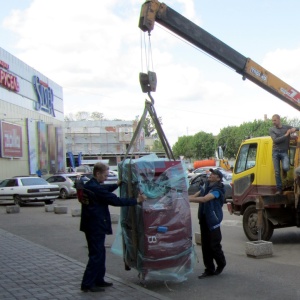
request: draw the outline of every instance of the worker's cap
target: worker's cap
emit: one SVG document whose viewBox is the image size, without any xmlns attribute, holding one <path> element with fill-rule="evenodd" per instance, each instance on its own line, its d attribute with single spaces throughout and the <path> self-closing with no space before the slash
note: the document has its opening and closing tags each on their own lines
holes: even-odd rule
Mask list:
<svg viewBox="0 0 300 300">
<path fill-rule="evenodd" d="M 216 175 L 220 178 L 220 182 L 221 180 L 222 182 L 223 176 L 222 172 L 217 169 L 209 169 L 210 172 Z"/>
</svg>

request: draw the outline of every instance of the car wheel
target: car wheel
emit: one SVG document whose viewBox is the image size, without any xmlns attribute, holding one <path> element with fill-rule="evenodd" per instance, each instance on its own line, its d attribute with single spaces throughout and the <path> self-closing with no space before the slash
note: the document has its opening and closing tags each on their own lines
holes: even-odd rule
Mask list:
<svg viewBox="0 0 300 300">
<path fill-rule="evenodd" d="M 257 226 L 258 214 L 255 205 L 251 205 L 246 208 L 246 209 L 243 216 L 243 226 L 244 232 L 247 238 L 251 241 L 259 240 L 258 239 L 258 230 Z M 273 234 L 274 228 L 272 224 L 267 218 L 264 213 L 263 215 L 262 230 L 261 236 L 262 240 L 268 241 L 272 236 Z"/>
<path fill-rule="evenodd" d="M 14 204 L 17 205 L 22 206 L 23 203 L 19 195 L 14 195 Z"/>
<path fill-rule="evenodd" d="M 65 199 L 69 198 L 68 197 L 68 194 L 66 190 L 64 188 L 60 190 L 60 198 Z"/>
<path fill-rule="evenodd" d="M 53 204 L 54 201 L 52 200 L 46 200 L 45 203 L 46 205 L 50 205 Z"/>
</svg>

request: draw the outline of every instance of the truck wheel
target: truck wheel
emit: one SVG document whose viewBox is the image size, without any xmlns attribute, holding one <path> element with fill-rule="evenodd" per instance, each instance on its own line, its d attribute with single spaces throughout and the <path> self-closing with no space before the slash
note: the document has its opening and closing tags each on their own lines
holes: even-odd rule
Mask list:
<svg viewBox="0 0 300 300">
<path fill-rule="evenodd" d="M 246 209 L 243 216 L 243 226 L 244 232 L 247 238 L 251 241 L 259 240 L 258 239 L 258 231 L 257 224 L 258 214 L 255 205 L 251 205 L 246 208 Z M 274 229 L 272 223 L 266 218 L 264 214 L 263 215 L 263 219 L 262 232 L 261 236 L 262 240 L 268 241 L 272 236 Z"/>
</svg>

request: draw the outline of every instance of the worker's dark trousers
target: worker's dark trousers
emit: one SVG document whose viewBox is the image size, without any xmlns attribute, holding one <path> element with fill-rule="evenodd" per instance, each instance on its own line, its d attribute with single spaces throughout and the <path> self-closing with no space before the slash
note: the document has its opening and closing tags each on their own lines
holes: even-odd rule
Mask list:
<svg viewBox="0 0 300 300">
<path fill-rule="evenodd" d="M 201 238 L 202 248 L 203 262 L 207 272 L 212 273 L 215 271 L 215 267 L 214 260 L 216 261 L 217 267 L 224 268 L 226 264 L 226 260 L 224 254 L 222 250 L 221 242 L 222 238 L 220 227 L 218 227 L 211 231 L 209 229 L 205 217 L 201 217 L 200 224 Z"/>
<path fill-rule="evenodd" d="M 81 288 L 90 288 L 98 284 L 103 283 L 106 269 L 105 266 L 106 255 L 105 242 L 105 234 L 97 234 L 85 233 L 88 246 L 89 254 L 89 260 L 86 267 L 83 278 Z"/>
</svg>

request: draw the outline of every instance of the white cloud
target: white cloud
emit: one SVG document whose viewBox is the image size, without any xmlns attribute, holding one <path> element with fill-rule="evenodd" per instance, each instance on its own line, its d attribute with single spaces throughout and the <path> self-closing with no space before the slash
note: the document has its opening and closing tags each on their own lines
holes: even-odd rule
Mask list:
<svg viewBox="0 0 300 300">
<path fill-rule="evenodd" d="M 88 0 L 84 1 L 74 0 L 33 0 L 26 10 L 13 11 L 3 22 L 6 29 L 11 31 L 17 38 L 16 52 L 13 54 L 59 84 L 64 88 L 65 113 L 84 111 L 98 111 L 103 113 L 106 118 L 131 120 L 142 113 L 146 96 L 141 91 L 138 78 L 139 71 L 145 71 L 145 61 L 142 70 L 140 42 L 141 32 L 138 27 L 139 13 L 142 0 L 123 1 L 119 0 Z M 238 125 L 245 121 L 251 121 L 256 118 L 262 119 L 264 114 L 272 115 L 277 112 L 291 114 L 291 108 L 248 81 L 243 82 L 240 75 L 220 64 L 171 35 L 156 23 L 151 36 L 152 55 L 154 69 L 157 73 L 158 81 L 157 91 L 153 94 L 157 114 L 163 118 L 163 128 L 171 144 L 174 144 L 179 136 L 204 131 L 216 134 L 225 126 Z M 262 65 L 292 85 L 299 82 L 299 49 L 282 49 L 263 54 L 265 58 Z M 201 19 L 195 10 L 195 0 L 176 0 L 169 5 L 194 22 Z M 152 61 L 148 64 L 152 68 Z"/>
</svg>

